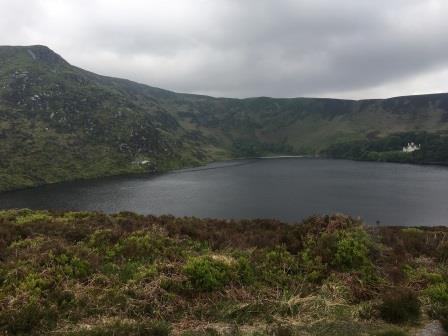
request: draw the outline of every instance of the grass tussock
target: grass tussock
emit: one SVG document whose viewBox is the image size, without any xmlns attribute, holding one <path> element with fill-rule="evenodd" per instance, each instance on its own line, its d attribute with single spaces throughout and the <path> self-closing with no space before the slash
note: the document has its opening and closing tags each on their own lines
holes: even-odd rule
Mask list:
<svg viewBox="0 0 448 336">
<path fill-rule="evenodd" d="M 89 212 L 56 212 L 21 209 L 0 211 L 0 334 L 17 335 L 63 334 L 70 335 L 266 335 L 406 335 L 428 316 L 447 324 L 448 294 L 448 228 L 367 228 L 358 220 L 342 215 L 311 217 L 298 224 L 289 225 L 270 220 L 234 221 L 188 218 L 143 216 L 125 212 L 112 215 Z"/>
</svg>

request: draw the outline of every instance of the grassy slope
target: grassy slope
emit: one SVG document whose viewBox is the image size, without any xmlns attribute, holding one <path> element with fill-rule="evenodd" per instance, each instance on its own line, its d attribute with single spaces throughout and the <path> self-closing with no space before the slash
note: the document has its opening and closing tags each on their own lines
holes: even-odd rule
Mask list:
<svg viewBox="0 0 448 336">
<path fill-rule="evenodd" d="M 352 101 L 344 100 L 299 98 L 289 99 L 261 98 L 239 99 L 217 98 L 176 93 L 119 79 L 100 76 L 72 66 L 45 46 L 26 47 L 0 47 L 0 191 L 72 179 L 93 177 L 131 172 L 157 171 L 194 165 L 218 159 L 274 153 L 318 153 L 332 144 L 383 136 L 400 131 L 421 130 L 432 132 L 448 129 L 448 94 L 401 97 L 385 100 Z M 142 166 L 141 161 L 150 161 Z"/>
<path fill-rule="evenodd" d="M 343 215 L 314 217 L 294 226 L 266 220 L 240 221 L 202 220 L 194 218 L 155 217 L 124 213 L 109 215 L 86 212 L 51 213 L 46 211 L 9 210 L 0 212 L 0 334 L 17 335 L 61 334 L 70 335 L 166 335 L 170 333 L 188 335 L 248 334 L 257 335 L 410 335 L 430 317 L 442 319 L 448 310 L 448 230 L 444 228 L 365 228 L 357 221 Z M 397 319 L 403 311 L 410 313 L 401 320 Z"/>
</svg>

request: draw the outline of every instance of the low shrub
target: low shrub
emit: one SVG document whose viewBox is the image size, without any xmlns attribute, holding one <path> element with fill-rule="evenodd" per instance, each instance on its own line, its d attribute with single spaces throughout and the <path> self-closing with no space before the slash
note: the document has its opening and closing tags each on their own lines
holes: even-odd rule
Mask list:
<svg viewBox="0 0 448 336">
<path fill-rule="evenodd" d="M 385 321 L 393 323 L 412 322 L 417 321 L 420 315 L 420 310 L 421 304 L 416 293 L 410 289 L 404 288 L 396 288 L 389 291 L 384 295 L 382 304 L 379 307 L 381 316 Z"/>
<path fill-rule="evenodd" d="M 55 309 L 49 306 L 43 305 L 36 301 L 32 300 L 31 301 L 22 305 L 14 310 L 0 312 L 0 334 L 11 335 L 32 335 L 37 334 L 35 330 L 53 328 L 55 325 L 58 317 L 57 312 Z"/>
<path fill-rule="evenodd" d="M 300 253 L 301 264 L 306 274 L 306 279 L 311 282 L 319 282 L 325 277 L 326 273 L 327 267 L 322 261 L 322 257 L 315 254 L 313 250 L 309 247 L 305 249 Z"/>
<path fill-rule="evenodd" d="M 53 220 L 53 218 L 48 211 L 35 211 L 35 212 L 31 212 L 27 214 L 23 214 L 17 217 L 16 218 L 16 223 L 19 224 L 24 224 L 32 222 L 45 221 L 49 221 Z"/>
<path fill-rule="evenodd" d="M 128 258 L 144 258 L 153 257 L 155 250 L 150 236 L 148 233 L 140 232 L 136 232 L 127 237 L 119 242 L 119 246 L 117 246 L 117 253 L 124 256 Z"/>
<path fill-rule="evenodd" d="M 18 285 L 18 288 L 30 294 L 31 296 L 38 297 L 40 294 L 51 286 L 51 283 L 48 278 L 46 278 L 34 272 L 29 272 L 24 278 Z"/>
<path fill-rule="evenodd" d="M 54 267 L 59 273 L 69 277 L 78 278 L 84 278 L 90 274 L 90 267 L 87 261 L 81 259 L 77 256 L 72 256 L 65 253 L 53 256 L 50 255 L 50 259 L 54 266 Z"/>
<path fill-rule="evenodd" d="M 334 249 L 334 256 L 331 260 L 330 264 L 336 268 L 344 271 L 347 270 L 359 270 L 366 266 L 371 265 L 369 258 L 369 251 L 371 243 L 367 234 L 364 230 L 358 229 L 357 230 L 343 231 L 339 231 L 335 234 L 336 238 Z"/>
<path fill-rule="evenodd" d="M 429 287 L 425 290 L 425 294 L 429 297 L 431 303 L 430 314 L 433 317 L 440 320 L 444 328 L 448 331 L 448 283 L 439 283 Z"/>
<path fill-rule="evenodd" d="M 212 291 L 221 288 L 226 285 L 231 281 L 235 266 L 233 260 L 227 260 L 224 258 L 214 258 L 210 256 L 201 256 L 197 257 L 193 257 L 188 260 L 184 267 L 184 271 L 188 278 L 194 290 L 201 291 Z"/>
<path fill-rule="evenodd" d="M 275 247 L 277 248 L 261 251 L 255 254 L 255 264 L 257 264 L 257 276 L 264 282 L 271 285 L 278 285 L 287 286 L 296 281 L 297 277 L 302 277 L 302 270 L 299 258 L 295 255 L 291 254 L 286 248 L 282 246 Z"/>
<path fill-rule="evenodd" d="M 268 335 L 277 336 L 292 336 L 295 334 L 293 329 L 291 326 L 287 325 L 276 325 L 266 330 Z"/>
<path fill-rule="evenodd" d="M 424 292 L 430 299 L 432 303 L 433 302 L 448 305 L 448 283 L 438 283 L 436 284 L 431 286 L 427 288 Z"/>
<path fill-rule="evenodd" d="M 237 269 L 238 279 L 242 284 L 249 285 L 254 283 L 256 278 L 254 268 L 249 259 L 248 256 L 242 255 L 241 255 L 236 258 L 237 264 Z"/>
<path fill-rule="evenodd" d="M 304 266 L 315 280 L 324 277 L 329 271 L 350 272 L 358 272 L 362 278 L 369 280 L 373 279 L 373 266 L 370 256 L 373 245 L 370 238 L 363 227 L 352 227 L 348 229 L 327 230 L 321 233 L 318 236 L 310 235 L 305 244 L 305 248 L 301 254 L 302 261 Z"/>
<path fill-rule="evenodd" d="M 112 230 L 110 229 L 99 229 L 101 230 L 97 230 L 90 235 L 88 239 L 88 246 L 96 249 L 100 251 L 101 252 L 105 252 L 109 247 L 110 249 L 111 244 L 114 243 L 114 234 Z"/>
<path fill-rule="evenodd" d="M 433 312 L 432 315 L 436 318 L 442 323 L 443 327 L 447 332 L 448 330 L 448 305 L 441 305 L 433 308 Z"/>
</svg>

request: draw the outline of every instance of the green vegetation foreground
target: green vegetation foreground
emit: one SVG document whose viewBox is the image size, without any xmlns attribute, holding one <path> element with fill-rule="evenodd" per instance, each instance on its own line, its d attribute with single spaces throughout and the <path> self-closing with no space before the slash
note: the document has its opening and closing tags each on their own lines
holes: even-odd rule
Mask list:
<svg viewBox="0 0 448 336">
<path fill-rule="evenodd" d="M 448 329 L 448 228 L 409 228 L 389 227 L 367 228 L 358 220 L 342 215 L 310 217 L 299 224 L 289 225 L 272 220 L 233 221 L 186 218 L 143 216 L 131 213 L 107 214 L 88 212 L 63 212 L 33 211 L 25 209 L 0 211 L 0 335 L 169 335 L 240 335 L 412 335 L 426 320 L 439 319 Z"/>
</svg>

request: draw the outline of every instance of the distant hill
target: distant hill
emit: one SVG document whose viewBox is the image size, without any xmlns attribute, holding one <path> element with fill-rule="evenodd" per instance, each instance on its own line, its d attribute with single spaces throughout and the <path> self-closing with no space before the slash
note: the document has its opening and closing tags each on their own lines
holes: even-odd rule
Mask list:
<svg viewBox="0 0 448 336">
<path fill-rule="evenodd" d="M 448 130 L 448 94 L 440 94 L 400 97 L 390 99 L 353 101 L 349 100 L 303 98 L 281 99 L 263 97 L 243 99 L 215 98 L 207 96 L 177 93 L 121 79 L 101 76 L 73 66 L 45 46 L 0 46 L 0 191 L 68 180 L 134 172 L 152 172 L 196 165 L 213 160 L 271 154 L 318 154 L 337 144 L 375 140 L 400 132 L 417 132 L 442 133 Z"/>
</svg>

